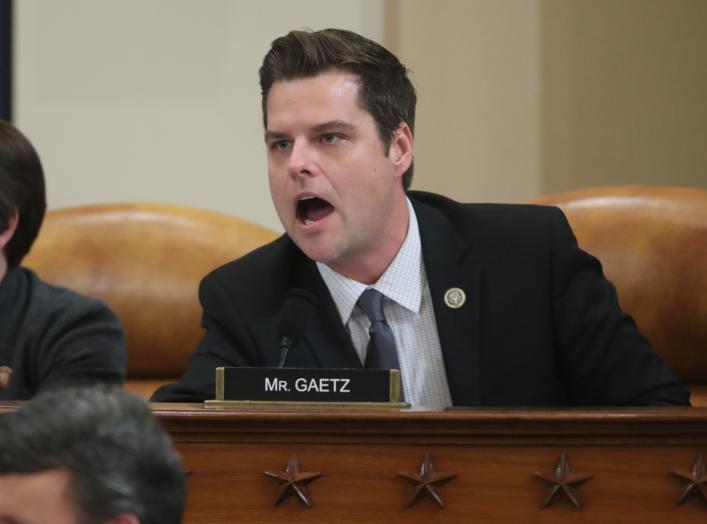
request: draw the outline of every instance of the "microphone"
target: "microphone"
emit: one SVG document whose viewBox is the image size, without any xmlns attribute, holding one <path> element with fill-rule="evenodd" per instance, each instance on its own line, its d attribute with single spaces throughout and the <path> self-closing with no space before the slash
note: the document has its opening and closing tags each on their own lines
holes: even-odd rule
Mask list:
<svg viewBox="0 0 707 524">
<path fill-rule="evenodd" d="M 279 363 L 277 367 L 282 368 L 289 352 L 299 339 L 304 337 L 309 319 L 315 302 L 314 295 L 308 291 L 300 289 L 296 289 L 291 291 L 285 301 L 282 312 L 278 333 L 281 351 Z"/>
</svg>

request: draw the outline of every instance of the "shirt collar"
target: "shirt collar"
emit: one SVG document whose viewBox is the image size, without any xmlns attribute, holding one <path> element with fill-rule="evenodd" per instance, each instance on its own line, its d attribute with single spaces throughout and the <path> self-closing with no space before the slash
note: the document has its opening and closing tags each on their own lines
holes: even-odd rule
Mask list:
<svg viewBox="0 0 707 524">
<path fill-rule="evenodd" d="M 316 262 L 317 267 L 336 305 L 343 323 L 347 324 L 358 299 L 366 288 L 372 287 L 390 299 L 409 310 L 415 313 L 419 312 L 425 275 L 422 261 L 420 236 L 415 212 L 408 198 L 409 224 L 405 240 L 392 262 L 378 280 L 373 285 L 369 286 L 348 278 L 334 271 L 323 263 Z"/>
</svg>

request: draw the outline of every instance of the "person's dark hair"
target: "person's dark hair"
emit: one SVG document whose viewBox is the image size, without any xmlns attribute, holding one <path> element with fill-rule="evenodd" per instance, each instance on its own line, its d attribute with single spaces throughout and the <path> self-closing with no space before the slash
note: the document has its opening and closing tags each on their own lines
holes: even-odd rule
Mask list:
<svg viewBox="0 0 707 524">
<path fill-rule="evenodd" d="M 103 522 L 122 514 L 135 514 L 141 524 L 179 524 L 182 520 L 186 495 L 186 482 L 180 459 L 168 436 L 143 400 L 118 386 L 73 387 L 42 392 L 17 411 L 0 419 L 0 475 L 37 473 L 55 469 L 65 469 L 71 472 L 70 492 L 79 521 L 83 524 Z"/>
<path fill-rule="evenodd" d="M 415 90 L 407 75 L 407 69 L 393 54 L 377 43 L 353 32 L 339 29 L 327 29 L 318 31 L 292 31 L 272 42 L 271 48 L 265 57 L 259 72 L 262 98 L 263 123 L 267 127 L 267 97 L 274 82 L 314 76 L 335 69 L 347 71 L 358 75 L 360 82 L 360 106 L 374 118 L 385 152 L 389 149 L 394 132 L 401 122 L 405 122 L 414 134 L 416 98 Z M 412 164 L 403 176 L 404 189 L 408 189 L 412 181 L 413 169 Z"/>
<path fill-rule="evenodd" d="M 6 121 L 0 120 L 0 232 L 6 230 L 13 215 L 17 213 L 19 217 L 17 229 L 4 250 L 9 268 L 18 265 L 30 249 L 40 229 L 46 209 L 45 185 L 43 171 L 39 157 L 28 139 L 18 130 Z"/>
</svg>

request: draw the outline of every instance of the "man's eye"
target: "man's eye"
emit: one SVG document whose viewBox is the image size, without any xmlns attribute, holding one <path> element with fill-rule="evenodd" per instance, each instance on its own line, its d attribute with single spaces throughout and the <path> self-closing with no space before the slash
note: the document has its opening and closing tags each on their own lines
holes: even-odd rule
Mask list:
<svg viewBox="0 0 707 524">
<path fill-rule="evenodd" d="M 286 140 L 278 140 L 271 143 L 271 149 L 279 151 L 283 151 L 289 148 L 290 143 Z"/>
<path fill-rule="evenodd" d="M 338 138 L 338 136 L 334 134 L 323 134 L 321 138 L 322 143 L 327 144 L 332 144 L 336 142 Z"/>
</svg>

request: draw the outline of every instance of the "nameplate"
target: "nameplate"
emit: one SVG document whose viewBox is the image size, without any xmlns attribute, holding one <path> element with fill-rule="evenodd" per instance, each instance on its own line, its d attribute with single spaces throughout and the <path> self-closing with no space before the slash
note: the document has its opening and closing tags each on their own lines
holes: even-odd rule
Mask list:
<svg viewBox="0 0 707 524">
<path fill-rule="evenodd" d="M 325 403 L 397 403 L 400 399 L 400 375 L 398 370 L 347 369 L 297 368 L 276 368 L 222 367 L 216 369 L 216 401 L 308 402 Z"/>
</svg>

